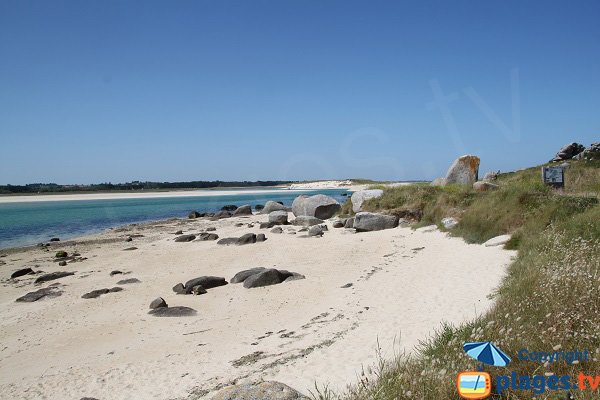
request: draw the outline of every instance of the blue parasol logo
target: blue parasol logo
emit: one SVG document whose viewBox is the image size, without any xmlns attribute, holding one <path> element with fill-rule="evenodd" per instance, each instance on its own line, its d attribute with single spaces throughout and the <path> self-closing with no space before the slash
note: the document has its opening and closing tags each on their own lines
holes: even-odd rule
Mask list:
<svg viewBox="0 0 600 400">
<path fill-rule="evenodd" d="M 503 367 L 507 366 L 511 362 L 511 358 L 507 355 L 491 342 L 468 342 L 464 344 L 463 348 L 466 354 L 482 363 L 494 366 Z"/>
</svg>

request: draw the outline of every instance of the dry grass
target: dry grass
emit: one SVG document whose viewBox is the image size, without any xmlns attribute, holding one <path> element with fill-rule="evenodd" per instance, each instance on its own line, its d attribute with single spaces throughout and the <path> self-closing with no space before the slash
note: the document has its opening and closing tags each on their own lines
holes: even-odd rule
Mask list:
<svg viewBox="0 0 600 400">
<path fill-rule="evenodd" d="M 600 191 L 600 169 L 596 163 L 574 162 L 567 175 L 567 186 L 563 192 L 552 190 L 540 184 L 540 171 L 539 167 L 500 176 L 501 190 L 478 194 L 464 188 L 434 188 L 420 185 L 404 188 L 387 189 L 382 198 L 368 203 L 369 209 L 376 210 L 403 207 L 419 207 L 427 223 L 438 222 L 440 218 L 456 213 L 462 219 L 453 233 L 478 242 L 497 234 L 512 232 L 515 238 L 509 245 L 520 250 L 500 288 L 494 293 L 495 305 L 488 313 L 460 326 L 443 325 L 409 357 L 401 355 L 390 361 L 381 360 L 379 368 L 362 376 L 360 382 L 345 393 L 336 393 L 321 389 L 312 394 L 315 398 L 352 400 L 373 399 L 381 400 L 404 399 L 458 399 L 455 387 L 456 373 L 465 370 L 475 370 L 478 364 L 463 353 L 462 346 L 465 341 L 492 341 L 514 358 L 507 368 L 486 367 L 493 377 L 498 374 L 509 375 L 514 371 L 518 375 L 571 376 L 573 382 L 580 372 L 590 375 L 600 375 L 600 320 L 598 312 L 600 308 L 600 206 L 597 198 Z M 542 364 L 517 359 L 518 350 L 525 348 L 534 351 L 552 351 L 560 346 L 565 350 L 590 350 L 594 360 L 577 364 L 559 362 Z M 564 391 L 509 390 L 489 398 L 500 399 L 564 399 L 568 393 Z M 600 399 L 600 390 L 572 392 L 576 399 Z"/>
</svg>

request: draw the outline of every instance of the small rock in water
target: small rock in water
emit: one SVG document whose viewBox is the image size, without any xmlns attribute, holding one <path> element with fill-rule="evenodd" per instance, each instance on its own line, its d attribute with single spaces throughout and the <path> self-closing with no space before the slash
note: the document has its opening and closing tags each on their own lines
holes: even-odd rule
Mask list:
<svg viewBox="0 0 600 400">
<path fill-rule="evenodd" d="M 238 207 L 235 205 L 226 205 L 222 207 L 221 210 L 226 211 L 235 211 Z"/>
<path fill-rule="evenodd" d="M 34 272 L 32 269 L 32 268 L 27 267 L 16 271 L 11 274 L 10 278 L 12 279 L 26 275 L 31 274 L 35 273 Z"/>
<path fill-rule="evenodd" d="M 57 242 L 61 240 L 57 237 L 54 237 L 49 240 L 51 242 Z"/>
<path fill-rule="evenodd" d="M 151 309 L 155 309 L 163 307 L 168 307 L 168 305 L 165 300 L 161 297 L 159 297 L 157 298 L 151 302 L 149 308 Z"/>
<path fill-rule="evenodd" d="M 180 317 L 193 316 L 197 314 L 197 311 L 191 308 L 182 306 L 177 306 L 173 307 L 161 307 L 153 309 L 147 313 L 158 317 Z"/>
<path fill-rule="evenodd" d="M 139 279 L 135 278 L 127 278 L 129 279 L 124 279 L 117 282 L 117 284 L 125 284 L 138 283 L 142 282 Z"/>
</svg>

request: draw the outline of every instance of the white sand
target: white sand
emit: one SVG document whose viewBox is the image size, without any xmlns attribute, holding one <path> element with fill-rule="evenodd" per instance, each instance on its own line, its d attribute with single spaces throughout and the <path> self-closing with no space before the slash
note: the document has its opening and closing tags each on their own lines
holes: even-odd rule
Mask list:
<svg viewBox="0 0 600 400">
<path fill-rule="evenodd" d="M 363 366 L 375 364 L 377 339 L 387 358 L 395 351 L 410 350 L 444 321 L 458 323 L 485 311 L 492 303 L 485 297 L 497 287 L 514 252 L 478 245 L 470 245 L 439 232 L 416 232 L 406 228 L 359 234 L 332 228 L 321 238 L 304 238 L 298 235 L 266 233 L 268 241 L 244 246 L 221 246 L 213 242 L 174 243 L 172 231 L 196 232 L 213 225 L 221 237 L 262 232 L 258 228 L 234 227 L 235 222 L 265 221 L 264 215 L 213 222 L 206 220 L 182 221 L 134 227 L 128 232 L 110 232 L 94 238 L 123 237 L 134 232 L 147 235 L 130 243 L 89 244 L 64 247 L 69 252 L 77 250 L 89 260 L 60 267 L 51 259 L 58 246 L 48 253 L 40 249 L 8 254 L 0 268 L 3 287 L 0 296 L 0 399 L 77 399 L 87 396 L 103 399 L 185 399 L 190 392 L 205 390 L 209 399 L 216 386 L 237 380 L 276 379 L 308 394 L 316 382 L 340 389 L 355 381 Z M 203 274 L 231 277 L 240 270 L 255 266 L 274 267 L 302 273 L 307 279 L 249 290 L 237 284 L 218 287 L 201 296 L 174 294 L 170 287 Z M 37 265 L 44 271 L 74 270 L 77 275 L 60 279 L 63 296 L 31 303 L 15 303 L 14 299 L 34 289 L 31 277 L 16 283 L 7 281 L 9 274 L 20 267 Z M 198 310 L 198 316 L 183 318 L 158 318 L 147 314 L 149 302 L 161 295 L 170 306 L 183 305 Z M 115 287 L 117 280 L 134 277 L 143 282 L 124 286 L 123 292 L 106 294 L 96 299 L 81 299 L 81 295 L 94 289 Z M 260 351 L 253 361 L 237 367 L 231 362 Z M 113 269 L 131 272 L 127 275 L 108 276 Z M 121 251 L 132 244 L 140 249 L 133 251 Z M 353 283 L 352 288 L 339 288 L 346 283 Z"/>
</svg>

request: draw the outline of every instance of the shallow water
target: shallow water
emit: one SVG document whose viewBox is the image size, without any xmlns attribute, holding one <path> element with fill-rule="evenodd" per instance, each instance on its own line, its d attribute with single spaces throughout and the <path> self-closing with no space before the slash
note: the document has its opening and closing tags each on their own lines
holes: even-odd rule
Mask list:
<svg viewBox="0 0 600 400">
<path fill-rule="evenodd" d="M 312 195 L 322 193 L 334 197 L 342 204 L 347 198 L 341 195 L 348 192 L 344 189 L 329 189 L 299 192 L 286 190 L 257 193 L 253 188 L 253 193 L 225 195 L 211 196 L 177 197 L 126 199 L 78 200 L 12 203 L 0 204 L 0 249 L 34 244 L 46 241 L 53 237 L 58 237 L 62 240 L 96 232 L 122 225 L 176 217 L 184 218 L 193 210 L 201 212 L 213 212 L 228 204 L 242 205 L 249 204 L 253 207 L 257 204 L 263 204 L 270 200 L 283 202 L 285 206 L 290 206 L 296 196 L 303 194 Z"/>
</svg>

